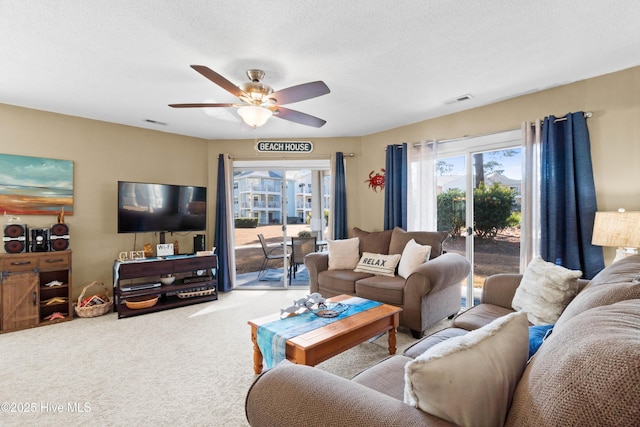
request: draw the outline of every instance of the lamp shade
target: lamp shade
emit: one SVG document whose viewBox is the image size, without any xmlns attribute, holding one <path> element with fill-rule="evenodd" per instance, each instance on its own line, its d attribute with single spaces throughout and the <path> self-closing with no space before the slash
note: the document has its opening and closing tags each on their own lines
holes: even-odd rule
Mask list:
<svg viewBox="0 0 640 427">
<path fill-rule="evenodd" d="M 620 211 L 618 212 L 597 212 L 595 217 L 594 228 L 592 239 L 592 244 L 600 246 L 628 248 L 640 248 L 640 211 Z"/>
<path fill-rule="evenodd" d="M 259 106 L 243 106 L 238 109 L 238 113 L 242 118 L 245 123 L 250 126 L 255 128 L 264 125 L 268 119 L 273 115 L 272 111 L 266 108 Z"/>
</svg>

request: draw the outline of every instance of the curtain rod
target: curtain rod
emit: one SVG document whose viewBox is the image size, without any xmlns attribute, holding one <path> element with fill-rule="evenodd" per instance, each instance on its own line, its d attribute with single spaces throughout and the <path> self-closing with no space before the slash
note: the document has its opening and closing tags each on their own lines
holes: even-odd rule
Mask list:
<svg viewBox="0 0 640 427">
<path fill-rule="evenodd" d="M 593 113 L 591 112 L 585 112 L 584 114 L 584 118 L 591 118 L 593 115 Z M 566 115 L 565 117 L 555 119 L 554 122 L 555 123 L 562 121 L 566 121 L 567 119 Z"/>
<path fill-rule="evenodd" d="M 282 157 L 281 154 L 283 153 L 273 153 L 276 154 L 271 156 L 257 157 L 253 157 L 235 156 L 231 154 L 228 155 L 231 160 L 253 161 L 270 160 L 280 160 L 278 159 L 287 160 L 309 160 L 308 158 L 292 157 Z M 330 158 L 330 155 L 324 155 L 320 156 L 312 156 L 311 160 L 322 160 Z M 355 153 L 343 153 L 343 157 L 355 157 Z"/>
<path fill-rule="evenodd" d="M 498 131 L 472 135 L 465 135 L 461 137 L 452 138 L 448 139 L 436 140 L 425 140 L 427 141 L 413 143 L 414 147 L 421 145 L 423 143 L 444 143 L 458 141 L 467 139 L 476 138 L 487 136 L 504 133 L 507 132 L 511 132 L 519 129 L 508 129 L 506 130 Z"/>
</svg>

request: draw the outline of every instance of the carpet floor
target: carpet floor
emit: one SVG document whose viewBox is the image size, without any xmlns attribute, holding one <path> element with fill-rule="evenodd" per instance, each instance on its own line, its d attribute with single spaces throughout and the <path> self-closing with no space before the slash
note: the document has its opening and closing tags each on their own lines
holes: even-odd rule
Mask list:
<svg viewBox="0 0 640 427">
<path fill-rule="evenodd" d="M 246 426 L 244 403 L 246 393 L 256 376 L 252 368 L 253 351 L 248 320 L 276 312 L 307 294 L 309 289 L 291 289 L 278 291 L 236 291 L 220 294 L 219 300 L 120 320 L 115 313 L 93 318 L 79 318 L 69 322 L 0 335 L 2 362 L 0 369 L 0 426 L 121 426 L 125 425 L 152 426 L 186 425 L 193 426 Z M 320 369 L 348 378 L 387 356 L 387 340 L 384 336 L 372 342 L 364 343 L 316 366 Z M 415 341 L 407 330 L 400 329 L 398 335 L 398 353 Z M 435 330 L 448 326 L 446 320 L 436 325 Z"/>
</svg>

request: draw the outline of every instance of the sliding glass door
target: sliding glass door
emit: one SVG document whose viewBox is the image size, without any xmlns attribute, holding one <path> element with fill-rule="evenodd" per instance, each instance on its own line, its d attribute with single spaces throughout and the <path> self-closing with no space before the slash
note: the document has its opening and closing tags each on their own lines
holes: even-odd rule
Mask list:
<svg viewBox="0 0 640 427">
<path fill-rule="evenodd" d="M 315 236 L 319 242 L 326 238 L 326 225 L 330 207 L 329 192 L 330 184 L 329 165 L 328 161 L 258 161 L 234 162 L 234 221 L 235 227 L 237 288 L 264 289 L 286 288 L 290 286 L 308 286 L 308 276 L 302 264 L 291 265 L 291 257 L 284 254 L 291 254 L 291 236 Z M 292 273 L 295 268 L 295 278 Z"/>
<path fill-rule="evenodd" d="M 461 291 L 461 308 L 469 308 L 478 303 L 484 281 L 490 275 L 500 273 L 518 273 L 520 253 L 520 191 L 522 180 L 522 162 L 519 131 L 442 143 L 438 144 L 438 154 L 436 162 L 437 204 L 437 230 L 449 232 L 450 237 L 445 245 L 445 251 L 459 253 L 467 257 L 472 265 L 472 271 Z"/>
</svg>

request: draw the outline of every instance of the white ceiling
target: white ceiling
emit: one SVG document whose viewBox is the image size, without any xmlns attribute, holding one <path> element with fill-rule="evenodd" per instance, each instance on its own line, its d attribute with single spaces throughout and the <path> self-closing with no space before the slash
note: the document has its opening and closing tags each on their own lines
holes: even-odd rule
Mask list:
<svg viewBox="0 0 640 427">
<path fill-rule="evenodd" d="M 338 0 L 312 1 L 290 0 L 63 0 L 0 0 L 0 103 L 2 103 L 209 139 L 282 138 L 361 136 L 576 81 L 640 65 L 640 0 L 402 0 Z M 332 93 L 286 106 L 327 120 L 326 126 L 317 129 L 272 117 L 262 128 L 252 129 L 242 125 L 235 109 L 172 109 L 167 103 L 234 102 L 238 100 L 190 68 L 191 64 L 205 65 L 237 84 L 246 81 L 245 70 L 258 67 L 266 72 L 265 83 L 277 89 L 322 79 Z M 472 100 L 447 105 L 446 101 L 471 93 Z"/>
</svg>

